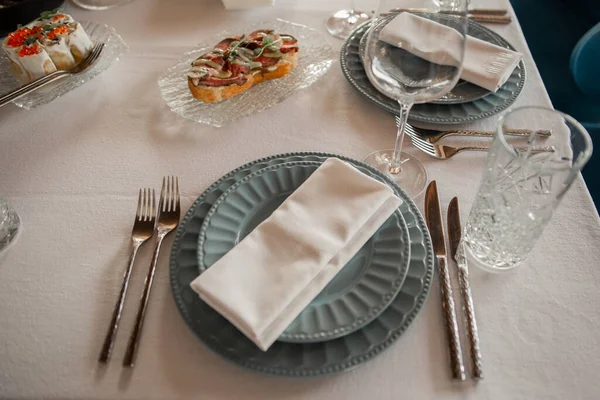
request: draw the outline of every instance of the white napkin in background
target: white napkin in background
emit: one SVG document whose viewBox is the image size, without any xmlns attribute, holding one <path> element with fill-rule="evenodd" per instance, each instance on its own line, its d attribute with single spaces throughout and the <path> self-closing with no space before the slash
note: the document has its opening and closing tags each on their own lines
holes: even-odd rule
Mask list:
<svg viewBox="0 0 600 400">
<path fill-rule="evenodd" d="M 247 9 L 255 7 L 269 6 L 273 6 L 276 0 L 222 0 L 223 5 L 227 9 Z"/>
<path fill-rule="evenodd" d="M 411 53 L 431 62 L 444 65 L 456 65 L 460 57 L 456 44 L 452 45 L 453 41 L 461 40 L 461 34 L 455 29 L 416 15 L 406 12 L 400 14 L 381 30 L 380 39 L 392 45 L 405 49 Z M 465 56 L 461 78 L 493 92 L 497 91 L 506 81 L 523 56 L 522 54 L 495 45 L 467 35 Z"/>
<path fill-rule="evenodd" d="M 190 284 L 205 302 L 225 317 L 261 349 L 265 352 L 288 326 L 369 239 L 402 202 L 388 186 L 366 175 L 339 159 L 331 158 L 323 163 L 297 190 L 289 196 L 275 212 L 257 227 L 235 247 Z"/>
</svg>

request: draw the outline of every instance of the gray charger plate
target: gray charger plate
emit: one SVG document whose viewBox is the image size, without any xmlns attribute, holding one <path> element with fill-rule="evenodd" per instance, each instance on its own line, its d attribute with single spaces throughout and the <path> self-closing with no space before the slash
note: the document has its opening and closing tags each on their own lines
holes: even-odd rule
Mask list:
<svg viewBox="0 0 600 400">
<path fill-rule="evenodd" d="M 435 124 L 461 124 L 483 119 L 502 112 L 514 103 L 523 88 L 526 77 L 524 62 L 521 60 L 505 84 L 495 93 L 490 92 L 486 95 L 468 102 L 455 103 L 455 96 L 451 96 L 439 103 L 414 104 L 408 118 L 413 121 Z M 360 42 L 372 22 L 368 21 L 355 29 L 346 40 L 342 46 L 340 57 L 341 67 L 346 78 L 359 93 L 378 106 L 395 115 L 399 115 L 399 107 L 396 101 L 379 92 L 370 82 L 364 70 L 360 55 Z M 475 37 L 508 49 L 515 50 L 513 46 L 499 35 L 486 27 L 469 19 L 468 34 Z M 465 92 L 465 83 L 459 82 L 460 87 L 455 90 Z"/>
<path fill-rule="evenodd" d="M 410 256 L 408 229 L 400 212 L 396 210 L 309 305 L 305 308 L 278 339 L 285 342 L 302 343 L 320 342 L 343 336 L 365 326 L 383 312 L 398 293 L 406 277 Z M 281 205 L 284 200 L 309 178 L 320 165 L 321 161 L 298 161 L 266 167 L 247 176 L 230 187 L 215 203 L 204 220 L 198 243 L 198 262 L 200 275 L 234 247 L 259 224 Z"/>
<path fill-rule="evenodd" d="M 434 262 L 432 246 L 426 225 L 417 207 L 405 192 L 379 172 L 363 163 L 342 156 L 315 152 L 305 152 L 276 155 L 251 162 L 232 171 L 210 186 L 192 205 L 177 228 L 170 257 L 170 281 L 175 302 L 184 320 L 195 335 L 211 350 L 237 365 L 260 372 L 281 376 L 294 377 L 320 376 L 342 372 L 356 367 L 378 355 L 398 339 L 412 322 L 424 304 L 430 289 Z M 329 157 L 337 157 L 350 163 L 389 185 L 405 201 L 400 208 L 409 230 L 411 249 L 411 259 L 406 279 L 399 293 L 388 308 L 370 324 L 359 330 L 341 338 L 318 343 L 300 344 L 277 342 L 266 352 L 261 351 L 226 320 L 202 301 L 188 284 L 198 276 L 197 251 L 198 238 L 203 221 L 213 204 L 223 192 L 245 176 L 270 165 L 294 161 L 323 161 Z"/>
</svg>

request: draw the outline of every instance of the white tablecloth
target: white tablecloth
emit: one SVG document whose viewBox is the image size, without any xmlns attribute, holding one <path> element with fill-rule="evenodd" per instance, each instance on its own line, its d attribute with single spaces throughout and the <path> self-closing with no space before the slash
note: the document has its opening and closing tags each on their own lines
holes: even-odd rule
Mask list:
<svg viewBox="0 0 600 400">
<path fill-rule="evenodd" d="M 187 328 L 174 305 L 168 282 L 168 250 L 161 254 L 138 359 L 133 371 L 121 368 L 121 360 L 134 319 L 152 249 L 147 245 L 139 254 L 111 364 L 101 369 L 96 361 L 128 257 L 128 241 L 138 187 L 159 187 L 162 175 L 173 174 L 180 176 L 183 210 L 213 181 L 244 162 L 275 153 L 305 150 L 329 151 L 359 158 L 376 149 L 392 146 L 395 130 L 393 118 L 361 98 L 344 79 L 337 60 L 323 80 L 269 110 L 220 129 L 195 124 L 169 111 L 161 100 L 156 82 L 159 75 L 207 33 L 253 21 L 281 17 L 324 30 L 324 21 L 331 10 L 348 5 L 343 1 L 333 2 L 277 0 L 277 7 L 226 13 L 218 0 L 172 1 L 139 0 L 103 13 L 68 8 L 79 19 L 92 19 L 114 25 L 131 47 L 130 53 L 101 76 L 46 106 L 28 112 L 11 105 L 0 109 L 0 191 L 17 208 L 23 220 L 23 233 L 0 266 L 0 398 L 275 399 L 594 399 L 600 392 L 599 308 L 600 300 L 600 221 L 581 178 L 576 181 L 525 265 L 509 274 L 492 275 L 472 270 L 472 283 L 479 321 L 486 379 L 478 385 L 450 383 L 437 282 L 417 319 L 401 339 L 380 356 L 357 370 L 337 376 L 303 381 L 277 378 L 249 372 L 228 363 L 206 349 Z M 485 154 L 463 154 L 447 162 L 419 156 L 439 186 L 443 208 L 454 195 L 460 196 L 464 221 L 475 195 Z M 528 80 L 516 105 L 551 105 L 517 23 L 506 26 L 491 26 L 525 54 Z M 507 0 L 481 0 L 476 7 L 510 7 Z M 471 126 L 492 129 L 495 117 Z M 342 42 L 328 38 L 337 50 Z"/>
</svg>

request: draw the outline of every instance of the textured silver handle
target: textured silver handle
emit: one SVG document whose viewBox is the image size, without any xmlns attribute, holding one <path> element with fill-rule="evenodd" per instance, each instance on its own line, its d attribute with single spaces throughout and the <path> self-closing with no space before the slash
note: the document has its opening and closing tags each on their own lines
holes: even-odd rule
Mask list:
<svg viewBox="0 0 600 400">
<path fill-rule="evenodd" d="M 470 136 L 491 137 L 496 136 L 494 132 L 487 131 L 465 130 L 451 130 L 443 132 L 443 136 Z M 503 132 L 504 134 L 514 136 L 529 136 L 535 131 L 527 129 L 505 129 Z M 547 137 L 551 136 L 551 132 L 547 130 L 536 130 L 535 133 L 541 136 Z"/>
<path fill-rule="evenodd" d="M 476 14 L 469 14 L 468 17 L 470 19 L 479 22 L 489 23 L 504 24 L 509 24 L 512 20 L 511 16 L 490 15 Z"/>
<path fill-rule="evenodd" d="M 68 75 L 69 73 L 65 71 L 55 71 L 55 72 L 40 78 L 19 88 L 12 91 L 4 95 L 0 96 L 0 107 L 1 107 L 15 100 L 40 88 L 50 83 L 63 77 Z"/>
<path fill-rule="evenodd" d="M 109 361 L 119 324 L 129 283 L 132 270 L 137 252 L 143 241 L 133 241 L 133 244 L 128 265 L 124 275 L 121 290 L 116 304 L 114 308 L 110 324 L 104 341 L 99 359 L 99 362 L 106 363 Z"/>
<path fill-rule="evenodd" d="M 474 379 L 479 380 L 483 379 L 482 361 L 478 331 L 472 295 L 468 278 L 468 266 L 467 266 L 462 243 L 460 243 L 456 256 L 458 271 L 458 278 L 464 313 L 465 313 L 467 337 L 468 341 L 470 355 L 472 375 Z"/>
<path fill-rule="evenodd" d="M 153 255 L 152 261 L 145 281 L 145 285 L 139 307 L 135 325 L 129 341 L 123 363 L 124 366 L 130 367 L 134 367 L 138 347 L 144 322 L 156 268 L 158 258 L 162 242 L 166 234 L 159 231 L 155 249 Z"/>
<path fill-rule="evenodd" d="M 462 147 L 456 148 L 457 152 L 468 151 L 487 151 L 491 148 L 488 146 L 464 146 L 466 147 Z M 544 146 L 546 147 L 541 147 L 532 149 L 531 152 L 533 154 L 551 152 L 555 152 L 556 150 L 554 147 L 550 146 Z"/>
<path fill-rule="evenodd" d="M 459 336 L 458 325 L 453 297 L 450 277 L 445 257 L 438 257 L 439 270 L 443 312 L 444 316 L 444 323 L 448 341 L 452 378 L 461 381 L 466 379 Z"/>
</svg>

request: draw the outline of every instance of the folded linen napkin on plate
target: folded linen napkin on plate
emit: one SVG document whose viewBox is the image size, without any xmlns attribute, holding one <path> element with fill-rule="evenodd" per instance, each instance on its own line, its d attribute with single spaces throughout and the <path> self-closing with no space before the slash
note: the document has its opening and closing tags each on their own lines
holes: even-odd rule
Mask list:
<svg viewBox="0 0 600 400">
<path fill-rule="evenodd" d="M 261 349 L 265 352 L 296 317 L 320 292 L 377 230 L 402 202 L 388 186 L 366 175 L 347 163 L 335 158 L 329 158 L 269 216 L 235 247 L 192 282 L 191 286 L 205 302 L 225 317 Z"/>
<path fill-rule="evenodd" d="M 456 43 L 462 39 L 462 35 L 453 28 L 414 14 L 406 12 L 400 14 L 385 26 L 380 33 L 380 40 L 408 51 L 413 54 L 433 63 L 445 65 L 457 65 L 460 60 L 460 51 Z M 505 83 L 523 56 L 522 54 L 467 35 L 465 53 L 461 78 L 486 89 L 495 92 Z"/>
</svg>

